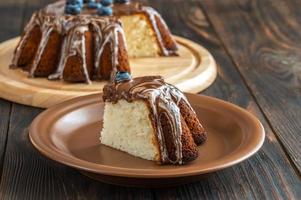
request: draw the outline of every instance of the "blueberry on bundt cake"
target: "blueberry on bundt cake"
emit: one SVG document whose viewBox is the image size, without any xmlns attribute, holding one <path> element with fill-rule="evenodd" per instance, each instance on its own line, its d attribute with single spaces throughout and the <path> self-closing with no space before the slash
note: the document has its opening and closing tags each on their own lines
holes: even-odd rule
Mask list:
<svg viewBox="0 0 301 200">
<path fill-rule="evenodd" d="M 193 109 L 190 105 L 184 94 L 175 87 L 167 83 L 160 77 L 154 76 L 146 77 L 142 77 L 131 79 L 129 73 L 118 72 L 114 81 L 105 86 L 103 92 L 103 99 L 105 103 L 103 127 L 100 137 L 101 143 L 141 158 L 158 162 L 162 164 L 184 164 L 197 158 L 198 154 L 197 146 L 206 141 L 206 134 Z"/>
<path fill-rule="evenodd" d="M 26 27 L 19 43 L 16 49 L 12 63 L 10 68 L 21 68 L 29 72 L 29 77 L 47 77 L 50 79 L 62 79 L 69 82 L 89 82 L 92 80 L 98 80 L 109 79 L 112 71 L 117 71 L 130 72 L 130 68 L 128 58 L 128 54 L 133 57 L 156 56 L 160 55 L 165 56 L 176 54 L 177 46 L 170 34 L 168 28 L 158 13 L 150 7 L 144 7 L 137 3 L 131 2 L 124 0 L 116 0 L 114 4 L 109 0 L 67 0 L 50 4 L 44 8 L 34 13 Z"/>
</svg>

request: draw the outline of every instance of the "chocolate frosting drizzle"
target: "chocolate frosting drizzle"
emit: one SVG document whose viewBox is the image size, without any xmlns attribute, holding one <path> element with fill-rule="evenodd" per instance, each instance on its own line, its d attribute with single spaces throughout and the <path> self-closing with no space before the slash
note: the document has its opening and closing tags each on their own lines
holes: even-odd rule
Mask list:
<svg viewBox="0 0 301 200">
<path fill-rule="evenodd" d="M 113 50 L 112 57 L 113 71 L 117 72 L 118 58 L 118 32 L 124 37 L 124 33 L 119 22 L 115 19 L 111 17 L 101 17 L 89 14 L 73 15 L 64 15 L 64 9 L 65 1 L 60 1 L 49 5 L 33 14 L 30 21 L 25 28 L 24 35 L 17 48 L 11 66 L 16 68 L 18 65 L 18 61 L 20 57 L 22 49 L 32 29 L 37 26 L 40 27 L 42 35 L 41 40 L 30 71 L 28 76 L 33 77 L 42 55 L 47 44 L 50 36 L 53 31 L 57 32 L 61 35 L 63 35 L 63 40 L 62 49 L 56 72 L 48 77 L 50 79 L 63 79 L 63 72 L 69 57 L 79 55 L 82 59 L 82 69 L 87 83 L 91 82 L 87 69 L 86 58 L 85 35 L 87 31 L 92 30 L 94 35 L 94 44 L 95 59 L 94 67 L 96 72 L 98 70 L 100 58 L 105 47 L 108 42 Z M 100 79 L 102 77 L 96 77 Z"/>
<path fill-rule="evenodd" d="M 154 127 L 156 130 L 161 156 L 161 162 L 163 163 L 182 164 L 182 147 L 181 138 L 182 134 L 181 119 L 181 114 L 178 106 L 181 100 L 184 100 L 190 106 L 184 94 L 180 90 L 173 86 L 167 83 L 159 76 L 149 76 L 147 77 L 143 77 L 135 78 L 129 81 L 125 81 L 120 83 L 111 83 L 105 86 L 103 98 L 105 102 L 117 103 L 121 99 L 131 102 L 138 100 L 144 100 L 148 105 L 151 111 L 151 117 Z M 171 128 L 171 132 L 173 139 L 175 149 L 175 153 L 176 159 L 172 160 L 168 154 L 166 143 L 164 136 L 160 119 L 162 115 L 166 115 L 168 119 L 168 122 Z"/>
</svg>

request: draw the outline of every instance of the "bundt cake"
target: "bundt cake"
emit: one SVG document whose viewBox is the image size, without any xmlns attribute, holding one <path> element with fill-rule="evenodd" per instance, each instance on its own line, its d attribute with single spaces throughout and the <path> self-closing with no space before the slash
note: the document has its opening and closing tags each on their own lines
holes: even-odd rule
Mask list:
<svg viewBox="0 0 301 200">
<path fill-rule="evenodd" d="M 115 81 L 106 85 L 103 90 L 103 99 L 105 103 L 104 114 L 103 128 L 100 135 L 100 140 L 102 144 L 109 146 L 128 153 L 137 157 L 158 162 L 162 164 L 184 164 L 197 158 L 198 154 L 197 146 L 206 141 L 206 134 L 193 109 L 190 105 L 184 94 L 175 87 L 164 82 L 162 78 L 158 76 L 140 77 L 131 79 L 129 73 L 118 72 Z"/>
<path fill-rule="evenodd" d="M 128 58 L 128 54 L 133 57 L 153 56 L 162 55 L 162 56 L 173 55 L 176 53 L 177 47 L 166 25 L 158 13 L 151 8 L 141 6 L 139 3 L 129 2 L 125 0 L 116 0 L 114 4 L 109 0 L 103 0 L 99 1 L 91 0 L 69 0 L 55 2 L 34 13 L 26 27 L 19 43 L 16 49 L 12 63 L 10 68 L 21 68 L 29 72 L 29 77 L 47 77 L 51 80 L 56 79 L 62 79 L 69 82 L 91 82 L 91 80 L 98 80 L 109 79 L 112 71 L 117 71 L 130 72 L 130 68 Z"/>
</svg>

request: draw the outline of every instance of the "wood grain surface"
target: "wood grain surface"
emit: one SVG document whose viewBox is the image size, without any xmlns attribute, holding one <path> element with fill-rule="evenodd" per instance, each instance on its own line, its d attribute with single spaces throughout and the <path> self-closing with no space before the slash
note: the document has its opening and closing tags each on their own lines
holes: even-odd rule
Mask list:
<svg viewBox="0 0 301 200">
<path fill-rule="evenodd" d="M 233 39 L 238 30 L 249 36 L 248 32 L 256 32 L 262 25 L 239 24 L 243 27 L 249 25 L 248 30 L 230 29 L 219 35 L 218 29 L 226 29 L 228 24 L 232 25 L 245 18 L 250 18 L 255 11 L 251 11 L 251 3 L 242 6 L 233 1 L 219 1 L 213 2 L 198 0 L 181 1 L 173 0 L 149 0 L 148 2 L 160 11 L 174 33 L 191 39 L 203 45 L 211 51 L 218 63 L 218 77 L 215 83 L 203 93 L 227 100 L 247 109 L 258 117 L 264 125 L 267 134 L 266 141 L 262 149 L 250 159 L 238 165 L 222 171 L 208 175 L 201 181 L 177 187 L 158 189 L 141 189 L 113 186 L 93 181 L 74 170 L 56 163 L 41 156 L 29 143 L 27 129 L 32 120 L 42 110 L 12 103 L 10 118 L 5 113 L 9 112 L 10 103 L 3 100 L 0 104 L 1 117 L 5 117 L 6 121 L 1 118 L 0 127 L 4 127 L 0 137 L 7 135 L 7 142 L 4 159 L 2 163 L 2 174 L 0 186 L 0 199 L 7 199 L 240 199 L 300 199 L 301 193 L 301 185 L 299 168 L 294 167 L 293 156 L 299 160 L 301 155 L 292 154 L 297 152 L 300 139 L 297 134 L 295 140 L 291 140 L 292 144 L 286 143 L 279 143 L 279 139 L 283 140 L 279 135 L 284 133 L 283 137 L 289 137 L 290 132 L 298 130 L 298 124 L 292 124 L 296 119 L 285 113 L 286 110 L 293 112 L 298 116 L 297 110 L 293 111 L 283 108 L 275 109 L 275 105 L 287 100 L 290 105 L 297 101 L 296 96 L 290 94 L 285 98 L 273 98 L 267 108 L 274 109 L 268 116 L 264 108 L 268 100 L 262 100 L 267 94 L 263 95 L 263 88 L 273 88 L 277 84 L 289 88 L 290 78 L 296 76 L 295 74 L 282 79 L 276 83 L 257 78 L 251 81 L 247 74 L 255 74 L 259 77 L 264 72 L 259 70 L 263 65 L 252 68 L 248 64 L 261 57 L 259 55 L 248 58 L 244 49 L 234 50 Z M 24 10 L 25 16 L 25 21 L 29 18 L 33 10 L 51 1 L 25 0 L 20 0 L 15 5 L 0 6 L 2 11 L 11 9 Z M 237 9 L 242 10 L 243 16 L 238 15 L 236 19 L 218 16 L 215 12 L 225 9 L 230 13 Z M 17 35 L 22 24 L 14 24 L 15 28 L 7 27 L 3 31 L 11 29 L 7 36 L 1 29 L 1 40 Z M 276 39 L 267 43 L 278 45 L 279 37 L 289 41 L 298 38 L 297 33 L 286 37 L 278 34 Z M 5 14 L 0 12 L 0 24 L 8 16 L 15 18 L 14 21 L 21 21 L 22 16 Z M 265 19 L 275 18 L 275 24 L 282 13 L 269 13 L 264 16 Z M 285 117 L 293 122 L 289 124 L 284 124 L 271 119 L 281 119 Z M 248 41 L 263 41 L 267 40 L 260 36 L 248 38 Z M 274 8 L 268 1 L 263 1 L 268 3 L 260 5 L 268 10 Z M 244 40 L 236 41 L 235 46 L 243 46 Z M 292 23 L 290 32 L 297 31 Z M 273 76 L 273 72 L 268 73 L 262 76 Z M 212 23 L 213 16 L 215 16 L 216 24 Z M 279 30 L 278 26 L 273 25 L 274 30 Z M 265 85 L 258 89 L 258 83 Z M 266 90 L 269 94 L 278 92 Z M 248 73 L 242 71 L 249 67 Z M 211 16 L 209 22 L 205 16 Z M 283 128 L 278 130 L 275 126 Z M 245 48 L 251 48 L 249 44 Z M 293 51 L 296 55 L 298 50 Z M 290 150 L 291 145 L 295 148 Z M 203 13 L 201 8 L 205 8 Z M 241 58 L 242 53 L 245 57 Z M 213 24 L 215 29 L 210 25 Z"/>
<path fill-rule="evenodd" d="M 11 103 L 7 101 L 0 99 L 0 164 L 1 162 L 0 169 L 0 180 L 2 175 L 2 170 L 4 158 L 6 147 L 7 138 L 7 134 L 9 127 L 9 123 L 11 107 Z"/>
<path fill-rule="evenodd" d="M 299 9 L 301 6 L 301 1 L 287 0 L 288 1 L 274 0 L 252 0 L 237 1 L 227 0 L 223 1 L 215 0 L 202 1 L 202 3 L 210 20 L 226 50 L 230 55 L 247 85 L 252 91 L 254 96 L 275 132 L 283 144 L 299 171 L 301 170 L 301 143 L 300 139 L 301 131 L 301 28 L 301 16 Z"/>
</svg>

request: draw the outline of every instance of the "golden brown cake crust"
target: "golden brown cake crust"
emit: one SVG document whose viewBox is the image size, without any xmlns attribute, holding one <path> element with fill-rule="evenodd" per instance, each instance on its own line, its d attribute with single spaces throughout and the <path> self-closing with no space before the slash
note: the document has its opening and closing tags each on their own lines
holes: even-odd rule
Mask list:
<svg viewBox="0 0 301 200">
<path fill-rule="evenodd" d="M 189 129 L 187 125 L 182 116 L 181 117 L 181 123 L 182 133 L 181 137 L 182 153 L 182 162 L 185 163 L 192 161 L 196 159 L 198 155 L 197 145 L 195 144 Z M 175 140 L 173 135 L 172 128 L 170 125 L 171 124 L 166 114 L 162 114 L 164 115 L 161 115 L 160 120 L 164 135 L 165 145 L 167 146 L 167 150 L 169 158 L 174 162 L 176 161 L 177 157 L 175 154 L 176 150 Z"/>
<path fill-rule="evenodd" d="M 190 131 L 195 143 L 198 145 L 203 143 L 206 141 L 207 137 L 205 130 L 199 121 L 195 113 L 191 108 L 186 102 L 182 100 L 182 101 L 179 102 L 179 106 L 181 114 L 183 117 Z"/>
<path fill-rule="evenodd" d="M 169 158 L 172 162 L 176 162 L 178 158 L 176 154 L 177 146 L 176 148 L 175 139 L 175 135 L 173 135 L 173 131 L 172 128 L 171 123 L 168 118 L 168 115 L 165 113 L 161 113 L 159 117 L 163 133 L 163 138 L 165 146 L 166 144 L 167 153 Z"/>
<path fill-rule="evenodd" d="M 56 55 L 60 54 L 61 49 L 60 45 L 62 41 L 62 36 L 56 31 L 52 31 L 49 37 L 49 40 L 41 57 L 40 61 L 37 66 L 37 67 L 34 71 L 34 76 L 39 77 L 45 77 L 49 75 L 54 72 L 58 63 L 58 58 L 60 58 Z"/>
<path fill-rule="evenodd" d="M 18 45 L 18 46 L 21 50 L 19 59 L 18 60 L 16 65 L 12 63 L 12 67 L 25 67 L 31 63 L 34 58 L 36 52 L 38 48 L 41 38 L 41 32 L 39 26 L 34 26 L 32 30 L 30 32 L 28 37 L 22 39 L 26 40 L 25 45 L 21 45 L 21 40 Z M 15 50 L 15 54 L 17 53 Z M 23 36 L 24 38 L 24 33 Z"/>
<path fill-rule="evenodd" d="M 98 74 L 99 78 L 104 79 L 110 79 L 110 77 L 112 69 L 112 59 L 111 61 L 110 57 L 112 53 L 111 50 L 112 52 L 111 44 L 109 43 L 107 43 L 104 48 L 103 52 L 100 58 L 100 63 L 98 67 Z"/>
<path fill-rule="evenodd" d="M 181 136 L 182 148 L 182 159 L 183 163 L 191 162 L 191 161 L 195 160 L 198 156 L 198 151 L 197 146 L 194 141 L 191 133 L 185 121 L 183 116 L 181 116 L 182 138 Z"/>
<path fill-rule="evenodd" d="M 130 67 L 128 56 L 128 54 L 126 48 L 125 40 L 124 35 L 123 35 L 120 33 L 118 33 L 118 46 L 119 44 L 118 53 L 118 60 L 117 71 L 126 72 L 131 72 Z"/>
<path fill-rule="evenodd" d="M 173 39 L 169 30 L 162 20 L 162 19 L 157 16 L 155 16 L 155 19 L 163 41 L 164 45 L 168 51 L 172 54 L 176 55 L 176 52 L 178 49 L 177 45 L 174 39 Z"/>
<path fill-rule="evenodd" d="M 77 55 L 75 56 L 73 56 L 69 57 L 66 63 L 66 66 L 63 72 L 63 79 L 69 82 L 84 82 L 85 80 L 84 71 L 83 73 L 82 66 L 81 68 L 83 62 L 81 57 Z"/>
</svg>

